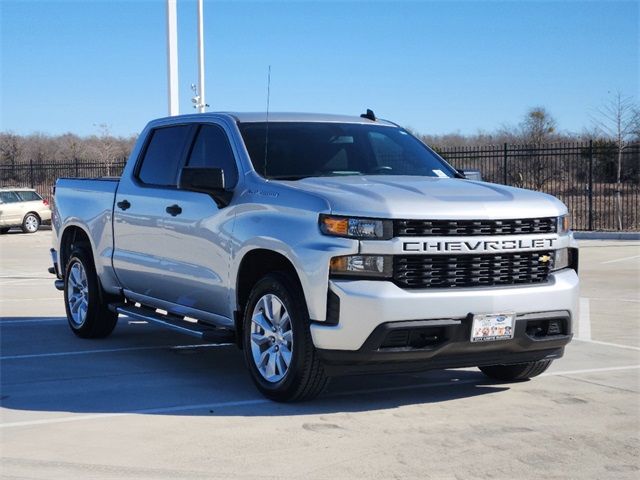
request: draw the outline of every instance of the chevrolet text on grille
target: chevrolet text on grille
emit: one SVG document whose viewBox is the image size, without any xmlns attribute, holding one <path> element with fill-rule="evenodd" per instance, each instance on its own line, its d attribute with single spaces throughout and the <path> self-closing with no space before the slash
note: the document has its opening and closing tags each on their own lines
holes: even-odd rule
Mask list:
<svg viewBox="0 0 640 480">
<path fill-rule="evenodd" d="M 468 252 L 482 252 L 512 250 L 524 250 L 548 248 L 552 247 L 557 239 L 555 238 L 537 238 L 535 239 L 501 240 L 483 241 L 421 241 L 403 242 L 403 251 L 408 252 L 449 252 L 453 251 Z"/>
</svg>

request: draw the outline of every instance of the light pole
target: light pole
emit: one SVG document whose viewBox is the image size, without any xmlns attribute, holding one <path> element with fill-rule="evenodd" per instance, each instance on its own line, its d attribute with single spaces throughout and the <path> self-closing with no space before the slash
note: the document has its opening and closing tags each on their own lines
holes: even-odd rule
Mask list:
<svg viewBox="0 0 640 480">
<path fill-rule="evenodd" d="M 167 0 L 167 54 L 168 76 L 168 112 L 169 116 L 179 115 L 178 77 L 178 61 L 177 38 L 177 13 L 176 0 Z"/>
<path fill-rule="evenodd" d="M 205 88 L 205 78 L 204 55 L 204 41 L 203 34 L 204 36 L 203 21 L 203 0 L 198 0 L 197 5 L 198 33 L 198 74 L 198 103 L 195 105 L 199 113 L 204 113 L 206 105 Z"/>
</svg>

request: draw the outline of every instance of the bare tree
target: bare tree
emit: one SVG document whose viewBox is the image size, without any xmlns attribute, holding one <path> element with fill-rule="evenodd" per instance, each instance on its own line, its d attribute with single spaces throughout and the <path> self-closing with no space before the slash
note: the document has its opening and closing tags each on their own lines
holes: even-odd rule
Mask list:
<svg viewBox="0 0 640 480">
<path fill-rule="evenodd" d="M 520 124 L 520 129 L 523 140 L 527 143 L 539 146 L 553 140 L 557 130 L 557 122 L 544 107 L 537 106 L 530 109 L 525 116 L 524 120 Z"/>
<path fill-rule="evenodd" d="M 57 155 L 57 159 L 61 161 L 69 161 L 75 163 L 82 157 L 86 148 L 85 142 L 77 135 L 71 133 L 67 133 L 55 138 L 57 145 L 58 143 Z"/>
<path fill-rule="evenodd" d="M 557 122 L 544 107 L 536 106 L 528 110 L 524 118 L 516 130 L 516 137 L 523 143 L 527 145 L 527 149 L 522 152 L 526 154 L 522 158 L 523 162 L 522 169 L 525 173 L 529 173 L 533 188 L 540 191 L 547 182 L 555 177 L 562 171 L 558 164 L 541 150 L 544 146 L 557 138 Z M 523 180 L 527 175 L 517 171 L 516 176 Z"/>
<path fill-rule="evenodd" d="M 16 163 L 22 153 L 23 145 L 23 138 L 12 133 L 8 132 L 0 133 L 0 158 L 3 164 L 8 162 L 11 166 L 10 174 L 3 170 L 3 178 L 0 179 L 2 183 L 14 181 L 16 177 Z"/>
<path fill-rule="evenodd" d="M 617 147 L 616 203 L 616 210 L 617 222 L 619 230 L 623 229 L 621 192 L 622 188 L 621 181 L 622 164 L 623 152 L 627 147 L 632 139 L 640 134 L 640 110 L 631 97 L 625 96 L 619 91 L 602 106 L 597 109 L 596 114 L 593 118 L 594 125 L 598 132 L 603 136 L 614 141 Z"/>
<path fill-rule="evenodd" d="M 98 137 L 94 137 L 96 141 L 91 144 L 90 148 L 100 163 L 105 165 L 107 170 L 107 176 L 111 176 L 113 164 L 121 157 L 121 152 L 119 151 L 117 139 L 111 134 L 109 125 L 103 123 L 96 125 L 100 133 Z"/>
</svg>

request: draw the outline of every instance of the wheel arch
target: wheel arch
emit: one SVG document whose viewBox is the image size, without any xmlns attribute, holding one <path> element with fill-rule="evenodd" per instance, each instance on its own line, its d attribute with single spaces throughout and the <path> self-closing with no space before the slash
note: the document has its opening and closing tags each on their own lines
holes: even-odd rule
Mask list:
<svg viewBox="0 0 640 480">
<path fill-rule="evenodd" d="M 95 265 L 95 261 L 93 251 L 93 246 L 91 242 L 91 238 L 86 230 L 77 225 L 69 225 L 64 230 L 60 239 L 59 260 L 61 272 L 63 272 L 69 259 L 69 257 L 74 247 L 79 246 L 88 246 L 87 251 Z"/>
<path fill-rule="evenodd" d="M 25 213 L 23 217 L 23 223 L 24 221 L 28 215 L 32 214 L 36 216 L 41 224 L 42 220 L 41 216 L 38 213 L 37 211 L 32 211 L 30 210 Z"/>
<path fill-rule="evenodd" d="M 268 249 L 259 248 L 248 251 L 243 257 L 239 265 L 236 281 L 234 319 L 237 343 L 241 348 L 242 342 L 242 318 L 250 292 L 259 279 L 272 272 L 283 272 L 290 275 L 296 286 L 303 295 L 305 308 L 309 309 L 306 298 L 299 275 L 294 265 L 287 257 L 282 254 Z"/>
</svg>

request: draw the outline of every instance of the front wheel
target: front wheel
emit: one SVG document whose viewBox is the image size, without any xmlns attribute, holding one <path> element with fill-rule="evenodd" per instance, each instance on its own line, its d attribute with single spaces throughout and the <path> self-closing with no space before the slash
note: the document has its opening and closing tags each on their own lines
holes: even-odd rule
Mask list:
<svg viewBox="0 0 640 480">
<path fill-rule="evenodd" d="M 64 284 L 64 292 L 65 306 L 68 322 L 71 329 L 77 336 L 84 338 L 102 338 L 108 336 L 116 326 L 118 314 L 110 311 L 106 300 L 106 296 L 99 283 L 92 257 L 85 249 L 77 248 L 72 251 L 66 266 Z"/>
<path fill-rule="evenodd" d="M 314 346 L 309 329 L 309 318 L 302 292 L 290 275 L 279 272 L 265 276 L 257 282 L 250 294 L 246 306 L 243 319 L 243 347 L 245 359 L 253 381 L 262 394 L 270 399 L 283 402 L 307 400 L 315 397 L 326 387 L 327 379 Z"/>
<path fill-rule="evenodd" d="M 24 233 L 33 233 L 37 232 L 40 226 L 40 218 L 34 213 L 29 213 L 24 217 L 22 225 L 22 229 Z"/>
<path fill-rule="evenodd" d="M 505 381 L 512 381 L 525 380 L 540 375 L 548 369 L 552 362 L 552 360 L 539 360 L 539 361 L 520 364 L 508 365 L 498 365 L 479 367 L 480 370 L 487 376 L 494 379 Z"/>
</svg>

